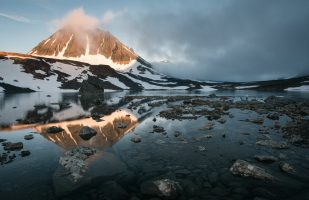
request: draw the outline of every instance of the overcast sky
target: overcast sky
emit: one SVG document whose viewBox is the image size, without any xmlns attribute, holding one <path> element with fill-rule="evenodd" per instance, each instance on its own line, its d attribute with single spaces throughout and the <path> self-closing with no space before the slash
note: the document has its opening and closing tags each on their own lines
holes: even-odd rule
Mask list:
<svg viewBox="0 0 309 200">
<path fill-rule="evenodd" d="M 176 77 L 209 80 L 241 81 L 274 79 L 309 74 L 309 0 L 183 0 L 98 0 L 94 1 L 68 0 L 1 0 L 0 15 L 0 50 L 26 53 L 39 42 L 49 36 L 55 29 L 52 22 L 63 19 L 67 14 L 77 9 L 82 9 L 87 17 L 94 17 L 99 23 L 100 28 L 107 29 L 128 46 L 133 48 L 138 54 L 154 64 L 162 72 Z M 169 61 L 164 64 L 160 61 Z"/>
</svg>

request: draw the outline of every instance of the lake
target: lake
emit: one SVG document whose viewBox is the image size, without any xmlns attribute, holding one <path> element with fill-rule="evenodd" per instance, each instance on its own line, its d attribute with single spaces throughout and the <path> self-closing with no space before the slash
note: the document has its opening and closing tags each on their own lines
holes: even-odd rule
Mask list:
<svg viewBox="0 0 309 200">
<path fill-rule="evenodd" d="M 303 133 L 308 130 L 309 110 L 309 93 L 295 92 L 265 92 L 249 90 L 221 91 L 210 92 L 196 91 L 172 90 L 173 91 L 115 92 L 107 92 L 101 95 L 89 96 L 81 96 L 75 93 L 46 93 L 40 92 L 20 94 L 0 94 L 0 137 L 1 141 L 0 192 L 1 199 L 177 199 L 309 199 L 309 136 Z M 85 139 L 80 134 L 83 127 L 88 127 L 96 132 Z M 52 134 L 49 127 L 57 127 L 62 130 Z M 22 142 L 22 147 L 13 148 L 12 144 Z M 245 164 L 239 169 L 237 163 Z"/>
</svg>

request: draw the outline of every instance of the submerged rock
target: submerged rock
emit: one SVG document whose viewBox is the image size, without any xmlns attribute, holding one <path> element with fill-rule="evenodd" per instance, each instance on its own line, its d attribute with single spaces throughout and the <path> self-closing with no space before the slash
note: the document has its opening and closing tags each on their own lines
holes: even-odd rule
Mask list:
<svg viewBox="0 0 309 200">
<path fill-rule="evenodd" d="M 288 173 L 292 173 L 296 171 L 294 167 L 288 163 L 282 162 L 279 164 L 280 169 L 284 172 Z"/>
<path fill-rule="evenodd" d="M 141 138 L 139 136 L 135 136 L 131 138 L 131 141 L 135 143 L 137 143 L 141 142 Z"/>
<path fill-rule="evenodd" d="M 22 150 L 24 151 L 21 151 L 21 156 L 24 157 L 29 156 L 31 154 L 30 151 L 26 150 Z"/>
<path fill-rule="evenodd" d="M 60 164 L 53 176 L 53 184 L 55 191 L 55 195 L 60 196 L 67 195 L 76 192 L 84 191 L 84 189 L 90 187 L 88 186 L 94 183 L 99 184 L 111 180 L 116 180 L 123 181 L 122 177 L 126 174 L 128 174 L 127 165 L 121 161 L 118 156 L 113 153 L 109 152 L 100 152 L 96 155 L 89 155 L 94 153 L 95 150 L 91 148 L 80 147 L 79 149 L 88 155 L 85 160 L 76 158 L 74 159 L 80 160 L 84 167 L 82 168 L 85 172 L 80 174 L 82 178 L 78 179 L 73 179 L 71 171 L 74 171 L 74 168 L 65 168 Z M 64 157 L 68 156 L 69 158 L 77 154 L 76 150 L 72 150 L 65 153 L 70 155 L 64 155 Z M 80 167 L 72 162 L 71 167 L 76 166 L 76 169 Z M 98 157 L 100 160 L 98 163 L 97 160 Z"/>
<path fill-rule="evenodd" d="M 261 117 L 256 119 L 250 120 L 249 121 L 256 124 L 263 124 L 264 123 L 264 119 Z"/>
<path fill-rule="evenodd" d="M 5 140 L 7 139 L 4 139 L 0 138 L 0 143 L 7 141 Z"/>
<path fill-rule="evenodd" d="M 171 199 L 176 199 L 182 190 L 182 189 L 179 183 L 175 181 L 168 179 L 163 179 L 159 180 L 151 181 L 146 181 L 141 184 L 141 190 L 142 194 L 155 196 L 159 197 L 163 197 Z"/>
<path fill-rule="evenodd" d="M 153 131 L 156 132 L 161 133 L 165 131 L 165 129 L 163 127 L 155 125 L 153 125 Z"/>
<path fill-rule="evenodd" d="M 8 143 L 4 146 L 4 150 L 12 151 L 16 150 L 19 150 L 23 148 L 23 143 L 22 142 L 19 142 L 15 143 Z"/>
<path fill-rule="evenodd" d="M 87 167 L 85 161 L 87 158 L 94 154 L 95 154 L 96 150 L 92 148 L 84 147 L 79 147 L 72 150 L 65 152 L 65 155 L 61 157 L 60 156 L 59 162 L 62 166 L 70 172 L 72 177 L 75 182 L 82 177 L 82 175 L 85 171 Z"/>
<path fill-rule="evenodd" d="M 47 133 L 55 134 L 60 132 L 64 131 L 64 129 L 60 127 L 54 126 L 50 126 L 52 127 L 48 127 L 46 130 Z"/>
<path fill-rule="evenodd" d="M 259 161 L 265 163 L 272 163 L 278 160 L 276 157 L 267 155 L 255 155 L 254 158 Z"/>
<path fill-rule="evenodd" d="M 270 147 L 276 149 L 285 149 L 289 148 L 289 145 L 285 142 L 279 142 L 271 140 L 259 140 L 261 141 L 257 141 L 256 144 L 257 145 Z"/>
<path fill-rule="evenodd" d="M 269 113 L 267 116 L 267 118 L 274 120 L 279 120 L 280 115 L 277 113 Z"/>
<path fill-rule="evenodd" d="M 218 118 L 218 122 L 222 124 L 224 124 L 226 121 L 222 116 L 219 120 Z"/>
<path fill-rule="evenodd" d="M 202 130 L 209 130 L 213 129 L 214 125 L 214 123 L 212 122 L 208 122 L 206 125 L 199 129 Z"/>
<path fill-rule="evenodd" d="M 179 131 L 175 131 L 174 133 L 174 137 L 178 137 L 183 134 Z"/>
<path fill-rule="evenodd" d="M 30 140 L 34 138 L 35 137 L 31 134 L 27 135 L 25 135 L 24 138 L 26 140 Z"/>
<path fill-rule="evenodd" d="M 89 127 L 88 126 L 84 126 L 84 128 L 83 126 L 79 133 L 79 136 L 84 140 L 88 140 L 97 134 L 97 131 L 96 130 Z"/>
<path fill-rule="evenodd" d="M 266 180 L 272 180 L 275 178 L 270 174 L 268 173 L 263 169 L 259 167 L 249 163 L 243 160 L 237 160 L 232 166 L 230 169 L 231 173 L 234 175 L 239 175 L 245 177 L 252 177 L 257 179 Z"/>
</svg>

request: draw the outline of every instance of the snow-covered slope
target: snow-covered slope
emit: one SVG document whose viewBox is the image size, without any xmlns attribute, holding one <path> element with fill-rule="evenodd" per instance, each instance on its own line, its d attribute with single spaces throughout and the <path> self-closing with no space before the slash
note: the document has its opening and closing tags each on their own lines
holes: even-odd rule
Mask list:
<svg viewBox="0 0 309 200">
<path fill-rule="evenodd" d="M 90 77 L 95 77 L 101 80 L 105 89 L 114 90 L 147 90 L 182 89 L 201 89 L 209 91 L 215 90 L 211 85 L 203 82 L 179 79 L 168 77 L 154 70 L 149 63 L 138 57 L 135 63 L 131 68 L 124 71 L 118 71 L 107 65 L 93 65 L 75 61 L 63 60 L 39 57 L 27 55 L 16 55 L 3 52 L 0 56 L 0 89 L 5 90 L 7 92 L 40 91 L 77 91 L 80 87 L 83 80 L 87 80 Z"/>
</svg>

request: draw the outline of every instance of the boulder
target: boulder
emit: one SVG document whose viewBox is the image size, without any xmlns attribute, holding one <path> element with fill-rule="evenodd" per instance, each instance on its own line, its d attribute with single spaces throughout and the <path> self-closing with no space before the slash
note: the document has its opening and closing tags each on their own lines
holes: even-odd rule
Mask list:
<svg viewBox="0 0 309 200">
<path fill-rule="evenodd" d="M 168 179 L 162 179 L 160 180 L 150 181 L 146 181 L 141 184 L 141 192 L 143 193 L 141 194 L 154 196 L 167 198 L 172 199 L 177 199 L 177 197 L 180 193 L 182 190 L 182 189 L 179 183 L 175 181 Z"/>
<path fill-rule="evenodd" d="M 95 149 L 86 147 L 79 147 L 66 152 L 64 156 L 60 157 L 59 162 L 62 166 L 70 172 L 72 177 L 75 182 L 82 177 L 82 175 L 85 171 L 87 167 L 85 161 L 89 156 L 93 155 L 96 151 Z"/>
<path fill-rule="evenodd" d="M 230 170 L 233 175 L 237 175 L 245 177 L 252 177 L 257 179 L 266 180 L 272 180 L 275 178 L 270 174 L 268 173 L 263 169 L 259 167 L 249 163 L 243 160 L 237 160 L 232 166 L 230 169 Z"/>
<path fill-rule="evenodd" d="M 24 157 L 29 156 L 31 154 L 30 151 L 26 150 L 22 150 L 24 151 L 21 151 L 21 156 Z"/>
<path fill-rule="evenodd" d="M 132 142 L 137 143 L 141 142 L 141 138 L 138 136 L 133 136 L 131 139 Z"/>
<path fill-rule="evenodd" d="M 24 138 L 26 140 L 30 140 L 34 138 L 32 134 L 28 134 L 30 135 L 25 135 Z"/>
<path fill-rule="evenodd" d="M 65 130 L 60 127 L 54 126 L 50 126 L 52 127 L 48 127 L 46 130 L 47 133 L 54 134 L 64 131 Z"/>
<path fill-rule="evenodd" d="M 265 163 L 272 163 L 278 160 L 276 157 L 268 155 L 255 155 L 254 158 L 259 161 Z"/>
<path fill-rule="evenodd" d="M 267 115 L 267 119 L 268 118 L 272 120 L 279 120 L 280 115 L 279 114 L 274 112 L 275 113 L 270 113 Z"/>
<path fill-rule="evenodd" d="M 83 126 L 85 127 L 82 127 L 79 133 L 79 136 L 84 140 L 88 140 L 97 134 L 97 131 L 96 130 L 91 128 L 87 126 Z"/>
<path fill-rule="evenodd" d="M 284 172 L 289 173 L 294 173 L 296 171 L 294 167 L 288 163 L 282 162 L 279 164 L 280 169 Z"/>
<path fill-rule="evenodd" d="M 84 148 L 83 153 L 87 158 L 81 162 L 74 163 L 77 164 L 82 162 L 82 166 L 80 169 L 78 165 L 70 164 L 69 165 L 77 167 L 77 170 L 72 167 L 72 172 L 82 170 L 79 179 L 74 180 L 71 170 L 64 167 L 60 164 L 53 176 L 53 183 L 56 196 L 62 196 L 67 195 L 76 191 L 80 192 L 81 188 L 91 185 L 99 185 L 106 181 L 113 180 L 121 180 L 124 175 L 128 173 L 127 166 L 114 154 L 110 152 L 100 152 L 93 156 L 89 157 L 87 156 L 93 153 L 94 149 L 90 148 L 81 147 L 77 149 Z M 71 155 L 75 155 L 74 151 L 68 151 L 69 155 L 63 155 L 65 156 L 72 157 Z M 63 163 L 68 163 L 67 161 Z"/>
<path fill-rule="evenodd" d="M 285 142 L 279 142 L 271 140 L 259 140 L 261 141 L 257 141 L 256 144 L 257 145 L 270 147 L 276 149 L 285 149 L 289 148 L 289 145 Z"/>
<path fill-rule="evenodd" d="M 22 142 L 18 142 L 16 143 L 8 143 L 4 146 L 4 150 L 10 151 L 19 150 L 23 148 L 23 143 Z"/>
<path fill-rule="evenodd" d="M 155 125 L 153 125 L 153 131 L 156 132 L 160 133 L 165 132 L 165 129 L 163 127 Z"/>
</svg>

